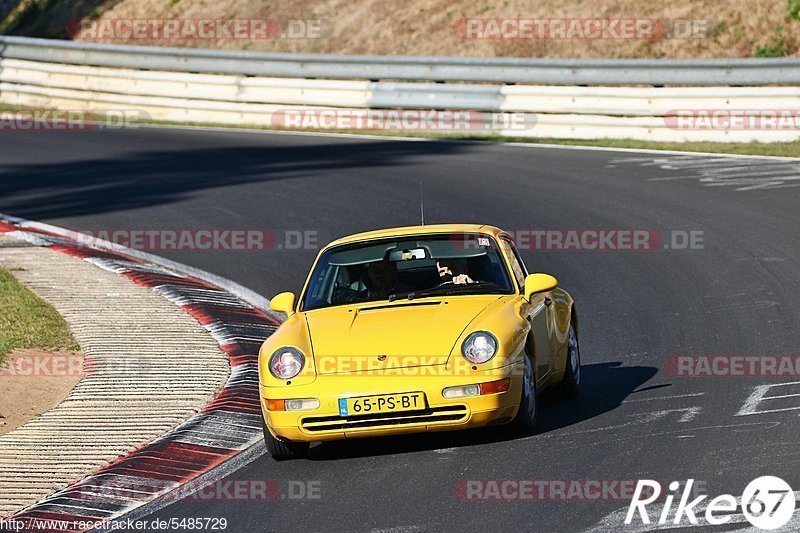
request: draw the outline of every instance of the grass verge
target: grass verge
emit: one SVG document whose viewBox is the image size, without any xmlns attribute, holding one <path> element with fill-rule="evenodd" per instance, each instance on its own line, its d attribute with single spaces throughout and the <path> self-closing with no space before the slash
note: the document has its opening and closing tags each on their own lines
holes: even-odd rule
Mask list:
<svg viewBox="0 0 800 533">
<path fill-rule="evenodd" d="M 132 124 L 221 128 L 230 129 L 242 129 L 284 132 L 300 132 L 354 134 L 379 136 L 397 136 L 419 138 L 495 142 L 511 142 L 535 145 L 540 144 L 552 144 L 576 146 L 603 147 L 626 149 L 639 149 L 749 155 L 789 157 L 800 157 L 800 141 L 762 143 L 758 142 L 739 143 L 735 142 L 655 142 L 630 139 L 579 139 L 515 137 L 485 134 L 470 134 L 466 135 L 419 132 L 362 130 L 326 130 L 310 129 L 302 130 L 277 128 L 269 126 L 248 125 L 206 122 L 184 122 L 153 120 L 132 122 Z M 36 109 L 26 106 L 0 104 L 0 111 L 32 111 Z M 102 112 L 95 115 L 102 118 Z"/>
<path fill-rule="evenodd" d="M 218 123 L 183 123 L 153 120 L 141 123 L 170 126 L 212 127 L 216 128 L 247 129 L 282 132 L 299 132 L 355 134 L 381 136 L 396 136 L 434 139 L 521 143 L 534 145 L 539 144 L 557 144 L 562 145 L 674 151 L 701 152 L 728 154 L 753 155 L 789 157 L 800 157 L 800 141 L 762 143 L 758 142 L 741 143 L 731 142 L 655 142 L 630 139 L 577 139 L 516 137 L 493 135 L 456 135 L 393 131 L 355 130 L 291 130 L 269 127 L 234 125 Z"/>
<path fill-rule="evenodd" d="M 465 139 L 532 144 L 556 144 L 563 145 L 657 150 L 718 153 L 733 154 L 790 157 L 800 157 L 800 141 L 763 143 L 756 142 L 744 143 L 722 142 L 660 142 L 642 141 L 631 139 L 570 139 L 492 136 L 466 136 Z"/>
<path fill-rule="evenodd" d="M 13 350 L 19 348 L 38 348 L 50 350 L 66 349 L 70 351 L 78 351 L 80 348 L 70 332 L 65 321 L 52 306 L 42 300 L 22 284 L 7 270 L 0 268 L 0 340 L 0 361 Z"/>
</svg>

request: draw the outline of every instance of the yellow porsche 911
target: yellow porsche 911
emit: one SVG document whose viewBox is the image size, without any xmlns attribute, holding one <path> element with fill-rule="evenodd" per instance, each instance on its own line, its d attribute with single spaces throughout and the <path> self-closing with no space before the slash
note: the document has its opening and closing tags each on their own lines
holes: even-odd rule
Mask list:
<svg viewBox="0 0 800 533">
<path fill-rule="evenodd" d="M 509 234 L 496 227 L 481 225 L 436 225 L 399 228 L 362 233 L 337 240 L 320 251 L 297 302 L 293 293 L 283 292 L 272 299 L 269 307 L 289 317 L 262 345 L 259 356 L 260 389 L 266 445 L 272 457 L 279 460 L 305 456 L 311 442 L 417 432 L 454 430 L 512 423 L 523 433 L 534 430 L 539 392 L 557 385 L 566 396 L 578 395 L 581 377 L 577 314 L 572 298 L 550 274 L 528 274 Z"/>
</svg>

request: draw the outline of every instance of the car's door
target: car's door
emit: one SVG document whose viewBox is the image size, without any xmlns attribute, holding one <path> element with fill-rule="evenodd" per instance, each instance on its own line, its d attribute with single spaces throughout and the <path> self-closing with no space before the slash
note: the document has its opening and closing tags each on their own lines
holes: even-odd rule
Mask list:
<svg viewBox="0 0 800 533">
<path fill-rule="evenodd" d="M 532 297 L 526 316 L 531 325 L 531 333 L 533 337 L 533 347 L 535 352 L 537 380 L 541 382 L 554 368 L 555 363 L 551 349 L 551 321 L 549 317 L 552 302 L 547 294 L 537 294 Z M 524 290 L 524 280 L 528 273 L 526 268 L 520 257 L 516 247 L 510 239 L 503 237 L 500 244 L 509 259 L 515 280 L 521 290 Z"/>
<path fill-rule="evenodd" d="M 533 297 L 531 303 L 531 309 L 527 318 L 531 324 L 531 328 L 536 356 L 538 382 L 545 379 L 552 370 L 552 362 L 548 332 L 547 307 L 545 303 L 545 297 L 540 294 Z"/>
</svg>

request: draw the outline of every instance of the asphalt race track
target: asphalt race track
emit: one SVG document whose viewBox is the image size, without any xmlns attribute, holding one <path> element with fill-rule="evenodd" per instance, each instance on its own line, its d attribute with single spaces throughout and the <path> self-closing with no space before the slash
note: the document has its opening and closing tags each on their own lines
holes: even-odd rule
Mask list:
<svg viewBox="0 0 800 533">
<path fill-rule="evenodd" d="M 340 442 L 313 447 L 308 460 L 278 463 L 265 456 L 234 474 L 232 480 L 275 480 L 286 497 L 271 501 L 185 500 L 160 510 L 156 517 L 226 517 L 229 531 L 364 531 L 483 530 L 576 531 L 595 528 L 625 531 L 614 512 L 627 507 L 628 500 L 596 501 L 556 497 L 548 501 L 466 501 L 459 489 L 468 480 L 699 480 L 709 495 L 740 494 L 749 481 L 761 475 L 779 475 L 796 489 L 800 486 L 800 396 L 800 378 L 739 377 L 680 378 L 664 370 L 672 355 L 795 355 L 800 353 L 800 258 L 798 166 L 793 162 L 484 144 L 143 128 L 135 130 L 71 132 L 0 132 L 0 211 L 77 230 L 222 228 L 312 231 L 323 241 L 361 230 L 419 223 L 419 181 L 423 181 L 426 222 L 485 222 L 509 229 L 641 229 L 661 232 L 669 244 L 671 232 L 702 232 L 702 247 L 637 251 L 521 251 L 529 270 L 553 273 L 578 302 L 585 381 L 581 398 L 567 401 L 547 397 L 540 406 L 537 435 L 518 439 L 497 428 L 484 431 Z M 224 276 L 266 295 L 300 289 L 316 250 L 276 250 L 152 252 Z M 756 386 L 778 383 L 768 395 L 786 397 L 744 407 Z M 289 489 L 311 480 L 320 498 L 293 499 Z"/>
</svg>

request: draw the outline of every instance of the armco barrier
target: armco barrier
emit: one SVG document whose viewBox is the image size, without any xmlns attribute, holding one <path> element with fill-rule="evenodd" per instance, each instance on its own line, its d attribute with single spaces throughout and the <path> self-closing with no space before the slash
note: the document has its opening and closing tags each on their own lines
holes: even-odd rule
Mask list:
<svg viewBox="0 0 800 533">
<path fill-rule="evenodd" d="M 482 133 L 513 136 L 579 138 L 628 138 L 659 141 L 788 141 L 798 139 L 798 127 L 709 129 L 677 127 L 664 116 L 677 110 L 760 110 L 800 112 L 800 86 L 767 86 L 767 84 L 800 84 L 800 59 L 672 60 L 573 60 L 297 55 L 94 44 L 0 36 L 0 104 L 91 110 L 136 109 L 156 120 L 262 126 L 272 126 L 275 111 L 313 109 L 399 109 L 472 110 L 487 113 L 518 114 L 522 127 L 510 127 L 511 120 L 498 120 Z M 606 86 L 625 83 L 650 86 Z"/>
<path fill-rule="evenodd" d="M 176 72 L 209 72 L 258 76 L 377 80 L 381 79 L 582 85 L 644 84 L 649 85 L 737 85 L 800 84 L 800 58 L 743 59 L 661 60 L 642 59 L 608 60 L 499 58 L 477 58 L 339 55 L 236 52 L 198 49 L 127 46 L 0 36 L 3 57 L 36 61 L 126 68 L 164 70 Z"/>
</svg>

